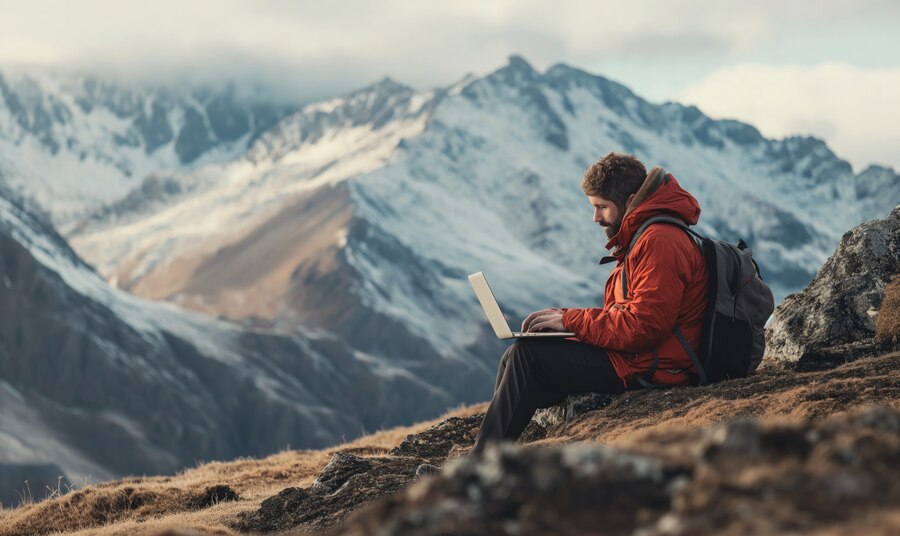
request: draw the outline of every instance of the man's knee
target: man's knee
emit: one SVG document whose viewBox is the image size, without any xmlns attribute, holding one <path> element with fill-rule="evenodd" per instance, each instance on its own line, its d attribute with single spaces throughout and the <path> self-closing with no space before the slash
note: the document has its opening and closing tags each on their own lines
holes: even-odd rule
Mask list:
<svg viewBox="0 0 900 536">
<path fill-rule="evenodd" d="M 509 346 L 503 353 L 500 360 L 500 368 L 505 367 L 513 353 L 515 353 L 515 342 Z"/>
<path fill-rule="evenodd" d="M 526 365 L 531 363 L 538 354 L 540 354 L 540 345 L 536 344 L 538 341 L 518 339 L 507 349 L 507 361 L 515 361 L 520 365 Z"/>
<path fill-rule="evenodd" d="M 515 339 L 513 343 L 508 346 L 503 355 L 502 360 L 507 361 L 511 356 L 524 353 L 529 345 L 529 341 L 525 341 L 521 339 Z"/>
</svg>

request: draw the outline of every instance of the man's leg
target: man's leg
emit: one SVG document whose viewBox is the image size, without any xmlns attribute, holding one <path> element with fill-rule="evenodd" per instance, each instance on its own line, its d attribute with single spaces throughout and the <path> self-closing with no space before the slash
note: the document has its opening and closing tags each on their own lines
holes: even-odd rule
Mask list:
<svg viewBox="0 0 900 536">
<path fill-rule="evenodd" d="M 511 344 L 507 349 L 502 356 L 498 367 L 498 371 L 495 383 L 494 393 L 499 389 L 507 364 L 509 360 L 516 350 L 517 346 L 515 344 Z"/>
<path fill-rule="evenodd" d="M 568 394 L 587 392 L 620 393 L 625 391 L 625 387 L 615 372 L 604 349 L 576 341 L 561 339 L 519 339 L 506 351 L 501 359 L 495 391 L 481 426 L 472 452 L 478 452 L 492 441 L 517 439 L 530 421 L 536 409 L 561 403 Z"/>
</svg>

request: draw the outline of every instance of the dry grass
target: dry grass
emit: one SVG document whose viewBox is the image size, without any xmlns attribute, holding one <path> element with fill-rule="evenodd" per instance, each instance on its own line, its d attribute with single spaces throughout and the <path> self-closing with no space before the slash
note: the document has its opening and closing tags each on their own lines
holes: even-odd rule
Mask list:
<svg viewBox="0 0 900 536">
<path fill-rule="evenodd" d="M 243 459 L 227 462 L 210 462 L 169 477 L 135 477 L 93 485 L 35 503 L 0 511 L 0 536 L 52 534 L 105 535 L 130 534 L 157 534 L 172 528 L 191 530 L 201 534 L 236 534 L 230 527 L 243 513 L 257 510 L 262 501 L 288 487 L 310 485 L 335 451 L 350 451 L 358 455 L 381 454 L 398 445 L 408 434 L 421 432 L 448 417 L 465 416 L 484 411 L 484 404 L 451 410 L 440 418 L 410 426 L 380 431 L 344 444 L 321 450 L 284 451 L 262 459 Z M 195 504 L 210 486 L 227 485 L 241 496 L 241 500 L 220 503 L 200 509 Z"/>
<path fill-rule="evenodd" d="M 880 342 L 900 342 L 900 275 L 897 275 L 885 288 L 885 295 L 880 309 L 876 318 L 876 339 Z"/>
</svg>

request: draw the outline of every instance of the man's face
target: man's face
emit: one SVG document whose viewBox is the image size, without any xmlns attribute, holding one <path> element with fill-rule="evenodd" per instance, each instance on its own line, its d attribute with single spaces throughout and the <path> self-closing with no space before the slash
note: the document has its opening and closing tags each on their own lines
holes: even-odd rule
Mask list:
<svg viewBox="0 0 900 536">
<path fill-rule="evenodd" d="M 607 237 L 611 238 L 617 234 L 620 228 L 622 221 L 622 215 L 615 203 L 598 195 L 587 195 L 588 198 L 594 208 L 593 221 L 604 227 Z"/>
</svg>

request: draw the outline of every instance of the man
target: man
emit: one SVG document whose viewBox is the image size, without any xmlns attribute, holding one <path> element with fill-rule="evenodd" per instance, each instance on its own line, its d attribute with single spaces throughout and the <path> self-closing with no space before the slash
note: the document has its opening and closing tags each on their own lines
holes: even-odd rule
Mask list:
<svg viewBox="0 0 900 536">
<path fill-rule="evenodd" d="M 674 216 L 693 226 L 701 214 L 697 200 L 680 186 L 673 176 L 656 167 L 649 174 L 635 156 L 612 152 L 590 167 L 583 177 L 582 187 L 593 208 L 593 221 L 604 227 L 616 266 L 606 283 L 603 308 L 552 308 L 533 312 L 522 322 L 522 331 L 554 330 L 576 333 L 575 339 L 518 339 L 502 356 L 491 402 L 482 422 L 472 452 L 477 453 L 493 441 L 518 439 L 537 409 L 558 404 L 569 394 L 592 392 L 615 394 L 644 385 L 686 385 L 692 370 L 691 361 L 672 329 L 677 325 L 693 348 L 698 349 L 706 303 L 707 269 L 699 249 L 681 228 L 663 222 L 648 226 L 626 257 L 625 253 L 642 222 L 657 215 Z M 622 295 L 621 270 L 626 274 L 628 296 Z M 416 474 L 435 472 L 436 468 L 423 466 Z"/>
</svg>

